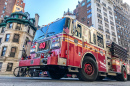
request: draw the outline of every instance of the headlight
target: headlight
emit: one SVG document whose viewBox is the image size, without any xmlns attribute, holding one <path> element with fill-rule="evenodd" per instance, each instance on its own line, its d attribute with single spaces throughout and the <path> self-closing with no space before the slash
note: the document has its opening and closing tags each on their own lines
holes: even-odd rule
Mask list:
<svg viewBox="0 0 130 86">
<path fill-rule="evenodd" d="M 52 48 L 55 48 L 60 47 L 60 43 L 58 42 L 54 43 L 52 43 Z"/>
<path fill-rule="evenodd" d="M 35 52 L 35 48 L 32 48 L 30 51 L 30 53 L 33 52 Z"/>
</svg>

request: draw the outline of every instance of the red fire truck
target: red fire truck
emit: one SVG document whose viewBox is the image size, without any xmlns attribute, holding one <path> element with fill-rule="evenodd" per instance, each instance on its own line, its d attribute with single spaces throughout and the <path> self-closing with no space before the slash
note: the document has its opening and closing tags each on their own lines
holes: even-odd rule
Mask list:
<svg viewBox="0 0 130 86">
<path fill-rule="evenodd" d="M 57 20 L 56 21 L 44 26 L 36 32 L 33 42 L 31 44 L 30 54 L 29 58 L 22 58 L 19 63 L 19 67 L 24 69 L 25 68 L 46 71 L 48 71 L 51 78 L 54 79 L 58 79 L 62 78 L 65 74 L 77 74 L 79 80 L 88 81 L 101 80 L 105 77 L 115 78 L 116 80 L 123 81 L 129 80 L 129 76 L 130 72 L 128 57 L 127 52 L 125 49 L 113 42 L 109 43 L 106 43 L 106 41 L 105 37 L 102 33 L 91 27 L 90 28 L 76 20 L 72 17 L 71 16 L 67 16 Z"/>
</svg>

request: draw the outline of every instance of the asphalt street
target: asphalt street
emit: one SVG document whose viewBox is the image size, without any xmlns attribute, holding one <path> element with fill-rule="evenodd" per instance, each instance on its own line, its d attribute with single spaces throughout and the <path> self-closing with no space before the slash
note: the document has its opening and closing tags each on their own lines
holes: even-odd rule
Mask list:
<svg viewBox="0 0 130 86">
<path fill-rule="evenodd" d="M 19 78 L 15 77 L 0 77 L 0 86 L 130 86 L 130 81 L 122 82 L 111 80 L 96 81 L 92 82 L 88 82 L 80 81 L 76 78 L 63 78 L 59 80 L 53 80 L 49 78 L 45 77 L 32 77 L 34 78 L 28 77 L 17 77 Z"/>
</svg>

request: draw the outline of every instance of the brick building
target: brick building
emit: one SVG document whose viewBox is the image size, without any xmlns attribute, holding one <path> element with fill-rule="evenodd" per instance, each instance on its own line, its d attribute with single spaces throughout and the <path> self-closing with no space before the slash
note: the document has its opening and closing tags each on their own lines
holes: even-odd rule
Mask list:
<svg viewBox="0 0 130 86">
<path fill-rule="evenodd" d="M 0 0 L 0 19 L 2 19 L 6 16 L 8 16 L 13 12 L 21 11 L 24 12 L 25 3 L 23 3 L 23 0 Z"/>
</svg>

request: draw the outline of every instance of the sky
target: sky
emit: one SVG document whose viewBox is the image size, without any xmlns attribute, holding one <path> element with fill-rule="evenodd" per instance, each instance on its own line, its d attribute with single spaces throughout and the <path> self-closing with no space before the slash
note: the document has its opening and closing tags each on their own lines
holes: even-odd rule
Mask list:
<svg viewBox="0 0 130 86">
<path fill-rule="evenodd" d="M 123 0 L 123 2 L 125 2 L 129 4 L 130 6 L 130 0 Z"/>
<path fill-rule="evenodd" d="M 58 18 L 62 18 L 64 13 L 64 11 L 68 11 L 68 7 L 69 8 L 71 12 L 72 11 L 76 8 L 76 6 L 78 3 L 78 1 L 83 1 L 81 0 L 24 0 L 25 4 L 25 12 L 29 12 L 29 13 L 31 17 L 31 18 L 35 18 L 35 13 L 38 13 L 40 17 L 39 19 L 39 23 L 40 27 L 42 25 L 46 25 L 54 21 Z"/>
<path fill-rule="evenodd" d="M 31 18 L 35 18 L 35 13 L 38 13 L 40 17 L 39 20 L 39 24 L 40 26 L 49 24 L 50 23 L 54 21 L 58 18 L 59 18 L 63 17 L 64 11 L 67 11 L 69 7 L 70 11 L 73 11 L 76 7 L 76 6 L 78 3 L 78 1 L 83 1 L 81 0 L 24 0 L 25 4 L 25 12 L 29 12 L 31 17 Z M 124 0 L 122 1 L 127 2 L 130 6 L 130 0 Z"/>
</svg>

